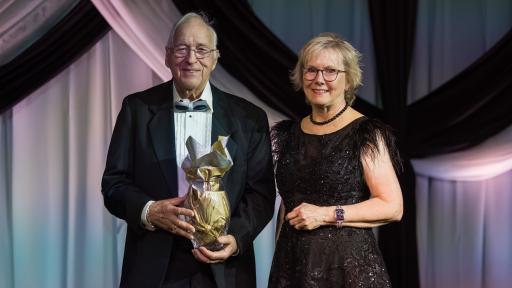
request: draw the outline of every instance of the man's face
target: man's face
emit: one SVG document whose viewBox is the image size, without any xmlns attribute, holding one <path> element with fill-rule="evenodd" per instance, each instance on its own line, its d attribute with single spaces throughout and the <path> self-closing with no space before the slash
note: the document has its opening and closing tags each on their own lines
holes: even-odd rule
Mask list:
<svg viewBox="0 0 512 288">
<path fill-rule="evenodd" d="M 166 65 L 170 68 L 173 75 L 175 85 L 181 96 L 186 96 L 189 98 L 198 98 L 202 92 L 208 81 L 211 73 L 215 67 L 217 62 L 217 51 L 210 52 L 201 59 L 197 58 L 196 50 L 205 51 L 215 49 L 214 44 L 213 35 L 209 27 L 199 19 L 191 18 L 181 25 L 175 32 L 172 43 L 172 47 L 169 47 L 166 52 Z M 184 53 L 176 53 L 176 50 L 187 51 L 186 55 L 176 55 Z"/>
</svg>

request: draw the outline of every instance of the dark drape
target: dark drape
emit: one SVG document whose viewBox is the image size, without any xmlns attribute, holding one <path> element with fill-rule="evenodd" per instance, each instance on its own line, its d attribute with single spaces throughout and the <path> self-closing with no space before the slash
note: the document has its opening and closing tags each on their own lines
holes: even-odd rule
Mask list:
<svg viewBox="0 0 512 288">
<path fill-rule="evenodd" d="M 405 164 L 403 173 L 399 174 L 404 204 L 404 213 L 401 221 L 383 226 L 379 229 L 379 243 L 394 287 L 419 287 L 419 276 L 417 250 L 416 229 L 415 175 L 404 146 L 406 142 L 404 138 L 407 125 L 407 89 L 413 49 L 416 23 L 417 0 L 369 0 L 369 8 L 379 86 L 382 97 L 384 120 L 394 128 Z"/>
<path fill-rule="evenodd" d="M 90 1 L 85 0 L 79 2 L 67 15 L 42 37 L 23 52 L 8 63 L 0 67 L 0 112 L 6 110 L 51 79 L 71 64 L 101 38 L 111 28 L 99 13 Z"/>
<path fill-rule="evenodd" d="M 407 114 L 408 123 L 407 138 L 407 146 L 412 157 L 423 157 L 462 150 L 478 144 L 512 124 L 512 62 L 509 58 L 512 54 L 512 28 L 497 44 L 461 73 L 425 97 L 410 105 Z"/>
</svg>

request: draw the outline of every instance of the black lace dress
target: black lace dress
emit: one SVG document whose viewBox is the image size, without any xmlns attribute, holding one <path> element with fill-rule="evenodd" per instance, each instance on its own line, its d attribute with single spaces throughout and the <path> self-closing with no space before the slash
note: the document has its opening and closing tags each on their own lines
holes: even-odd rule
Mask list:
<svg viewBox="0 0 512 288">
<path fill-rule="evenodd" d="M 350 205 L 369 199 L 370 193 L 364 181 L 361 160 L 362 154 L 372 157 L 377 151 L 378 139 L 383 139 L 394 162 L 399 165 L 399 156 L 394 143 L 394 139 L 386 125 L 378 121 L 362 117 L 335 132 L 324 135 L 313 135 L 304 133 L 301 129 L 299 123 L 287 120 L 279 123 L 272 129 L 272 136 L 276 169 L 276 180 L 278 189 L 286 208 L 286 213 L 290 212 L 293 208 L 304 202 L 320 206 Z M 273 260 L 268 287 L 323 287 L 391 287 L 388 275 L 374 235 L 371 229 L 329 226 L 323 226 L 310 231 L 296 230 L 285 221 L 282 227 Z"/>
</svg>

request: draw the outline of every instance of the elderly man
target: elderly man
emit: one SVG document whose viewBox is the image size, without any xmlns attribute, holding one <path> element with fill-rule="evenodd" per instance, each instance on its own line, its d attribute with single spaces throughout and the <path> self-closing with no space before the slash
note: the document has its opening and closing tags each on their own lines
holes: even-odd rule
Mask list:
<svg viewBox="0 0 512 288">
<path fill-rule="evenodd" d="M 175 24 L 166 49 L 166 65 L 172 70 L 173 80 L 129 96 L 125 98 L 113 132 L 102 182 L 102 191 L 106 208 L 114 215 L 126 221 L 128 225 L 120 287 L 256 287 L 253 241 L 272 217 L 275 197 L 271 152 L 267 117 L 264 111 L 241 98 L 225 93 L 209 83 L 209 79 L 220 55 L 216 48 L 217 40 L 216 33 L 204 16 L 190 12 Z M 231 219 L 227 235 L 217 239 L 224 247 L 218 251 L 210 251 L 203 247 L 194 250 L 190 240 L 195 227 L 182 220 L 181 215 L 193 216 L 193 211 L 182 207 L 188 186 L 184 173 L 180 167 L 187 154 L 185 141 L 190 135 L 204 145 L 210 145 L 219 135 L 230 136 L 227 146 L 234 165 L 223 179 L 223 185 L 228 195 L 231 211 Z"/>
</svg>

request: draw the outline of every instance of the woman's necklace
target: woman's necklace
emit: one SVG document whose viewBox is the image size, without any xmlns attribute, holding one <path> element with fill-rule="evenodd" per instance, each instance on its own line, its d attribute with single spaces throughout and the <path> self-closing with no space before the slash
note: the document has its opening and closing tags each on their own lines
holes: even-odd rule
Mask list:
<svg viewBox="0 0 512 288">
<path fill-rule="evenodd" d="M 309 116 L 309 120 L 310 120 L 312 124 L 317 125 L 325 125 L 333 121 L 346 111 L 349 106 L 347 102 L 342 110 L 341 110 L 335 115 L 329 119 L 324 121 L 316 121 L 313 119 L 312 112 Z"/>
</svg>

